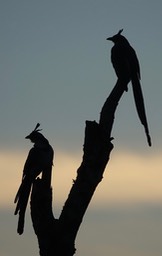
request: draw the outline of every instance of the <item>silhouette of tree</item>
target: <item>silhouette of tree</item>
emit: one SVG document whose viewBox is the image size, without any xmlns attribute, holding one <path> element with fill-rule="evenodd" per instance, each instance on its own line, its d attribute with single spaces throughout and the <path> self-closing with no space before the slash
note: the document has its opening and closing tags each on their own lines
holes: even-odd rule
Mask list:
<svg viewBox="0 0 162 256">
<path fill-rule="evenodd" d="M 59 218 L 55 218 L 52 211 L 52 188 L 45 186 L 43 179 L 44 178 L 35 180 L 32 191 L 31 200 L 31 215 L 34 229 L 37 236 L 40 250 L 40 256 L 71 256 L 75 254 L 75 242 L 76 236 L 83 219 L 85 213 L 88 206 L 97 186 L 101 181 L 103 177 L 103 173 L 108 162 L 113 145 L 111 142 L 113 138 L 111 138 L 111 132 L 113 125 L 116 107 L 125 89 L 118 81 L 107 99 L 101 110 L 99 123 L 92 121 L 86 121 L 85 136 L 83 152 L 83 159 L 81 164 L 77 171 L 77 175 Z"/>
<path fill-rule="evenodd" d="M 133 82 L 134 77 L 123 67 L 123 63 L 126 63 L 125 68 L 135 67 L 135 73 L 138 73 L 138 65 L 133 64 L 139 62 L 136 58 L 135 52 L 127 43 L 125 48 L 120 44 L 114 46 L 115 55 L 113 55 L 113 64 L 115 67 L 118 79 L 114 87 L 102 108 L 99 122 L 93 121 L 86 121 L 85 135 L 82 162 L 77 171 L 77 175 L 61 213 L 58 219 L 54 217 L 52 209 L 52 189 L 50 186 L 49 177 L 51 177 L 51 167 L 41 179 L 38 178 L 34 181 L 31 196 L 31 215 L 34 229 L 38 239 L 41 256 L 73 256 L 75 253 L 75 241 L 77 234 L 85 213 L 97 186 L 101 182 L 105 168 L 109 160 L 110 154 L 113 147 L 111 133 L 115 117 L 115 112 L 120 99 L 124 91 L 127 90 L 127 85 L 132 79 L 133 89 L 137 110 L 141 121 L 144 126 L 149 146 L 151 146 L 151 139 L 149 134 L 145 112 L 144 104 L 140 82 Z M 116 36 L 107 39 L 109 39 L 116 43 L 119 38 L 125 38 L 120 35 L 122 31 L 121 29 Z M 124 56 L 124 62 L 121 61 L 121 55 L 122 49 L 125 49 L 126 57 Z"/>
</svg>

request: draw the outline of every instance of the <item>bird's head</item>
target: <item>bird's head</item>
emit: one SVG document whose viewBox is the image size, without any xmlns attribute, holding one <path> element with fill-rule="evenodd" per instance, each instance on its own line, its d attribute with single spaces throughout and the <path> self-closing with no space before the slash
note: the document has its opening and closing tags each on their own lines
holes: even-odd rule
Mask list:
<svg viewBox="0 0 162 256">
<path fill-rule="evenodd" d="M 41 125 L 38 123 L 37 124 L 35 128 L 29 135 L 24 138 L 32 140 L 30 141 L 34 143 L 35 143 L 42 140 L 46 140 L 46 138 L 38 131 L 40 131 L 42 130 L 37 128 Z"/>
<path fill-rule="evenodd" d="M 113 36 L 112 37 L 108 37 L 106 40 L 110 40 L 111 41 L 115 44 L 116 43 L 122 39 L 125 38 L 120 34 L 124 31 L 123 30 L 124 29 L 119 30 L 119 32 Z"/>
</svg>

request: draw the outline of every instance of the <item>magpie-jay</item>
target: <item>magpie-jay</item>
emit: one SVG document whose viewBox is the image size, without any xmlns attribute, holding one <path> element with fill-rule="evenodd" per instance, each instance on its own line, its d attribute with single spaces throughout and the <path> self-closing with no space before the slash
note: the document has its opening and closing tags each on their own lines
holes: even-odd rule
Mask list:
<svg viewBox="0 0 162 256">
<path fill-rule="evenodd" d="M 48 171 L 50 167 L 52 169 L 53 162 L 54 152 L 51 146 L 46 138 L 40 133 L 38 128 L 41 124 L 37 124 L 35 128 L 29 135 L 24 138 L 29 139 L 30 139 L 33 144 L 34 142 L 34 145 L 30 150 L 25 163 L 23 171 L 22 180 L 14 201 L 16 203 L 17 203 L 15 211 L 15 215 L 19 214 L 19 217 L 17 231 L 20 235 L 22 234 L 24 229 L 25 213 L 30 193 L 32 185 L 34 181 L 40 173 L 42 173 Z"/>
<path fill-rule="evenodd" d="M 147 137 L 148 145 L 151 146 L 151 138 L 149 132 L 147 120 L 146 115 L 142 90 L 140 82 L 140 68 L 138 59 L 135 51 L 124 36 L 121 35 L 121 34 L 123 30 L 122 28 L 118 33 L 111 37 L 107 38 L 107 40 L 113 41 L 114 45 L 111 51 L 111 60 L 117 76 L 118 78 L 118 83 L 120 83 L 127 92 L 128 88 L 128 84 L 131 80 L 132 85 L 135 103 L 138 115 L 141 122 L 145 129 L 145 132 Z"/>
</svg>

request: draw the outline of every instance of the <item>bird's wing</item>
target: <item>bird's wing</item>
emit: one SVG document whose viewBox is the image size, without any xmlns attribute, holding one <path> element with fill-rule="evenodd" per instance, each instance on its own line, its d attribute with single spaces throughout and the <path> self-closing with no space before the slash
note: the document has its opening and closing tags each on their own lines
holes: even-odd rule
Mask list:
<svg viewBox="0 0 162 256">
<path fill-rule="evenodd" d="M 139 63 L 135 50 L 130 46 L 129 46 L 126 52 L 127 56 L 127 57 L 129 60 L 129 62 L 131 66 L 131 76 L 135 76 L 137 75 L 139 80 L 140 78 L 141 80 L 140 67 Z"/>
<path fill-rule="evenodd" d="M 115 71 L 118 78 L 124 81 L 126 81 L 130 80 L 130 65 L 129 60 L 126 53 L 127 52 L 125 48 L 120 45 L 114 45 L 111 51 L 111 60 Z"/>
<path fill-rule="evenodd" d="M 37 172 L 36 167 L 35 169 L 36 163 L 35 163 L 37 156 L 38 158 L 38 155 L 37 150 L 33 147 L 29 152 L 29 153 L 26 160 L 23 171 L 22 180 L 22 181 L 15 197 L 14 202 L 15 203 L 17 203 L 18 200 L 22 190 L 23 184 L 23 182 L 26 177 L 27 175 L 27 177 L 31 177 L 32 179 L 33 174 L 36 175 L 33 173 Z"/>
<path fill-rule="evenodd" d="M 27 175 L 32 177 L 34 178 L 42 171 L 41 168 L 42 168 L 41 163 L 41 156 L 42 158 L 41 150 L 38 148 L 32 147 L 34 148 L 30 148 L 32 149 L 30 150 L 25 163 L 24 165 L 23 174 L 23 178 Z"/>
</svg>

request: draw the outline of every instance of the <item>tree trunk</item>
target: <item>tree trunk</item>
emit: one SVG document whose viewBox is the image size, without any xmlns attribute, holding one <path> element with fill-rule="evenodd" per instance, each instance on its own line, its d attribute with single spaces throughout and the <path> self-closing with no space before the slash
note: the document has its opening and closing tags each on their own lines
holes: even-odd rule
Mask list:
<svg viewBox="0 0 162 256">
<path fill-rule="evenodd" d="M 52 212 L 52 189 L 44 185 L 43 179 L 38 179 L 34 182 L 31 199 L 31 213 L 34 229 L 37 236 L 40 250 L 40 256 L 73 256 L 75 253 L 75 239 L 87 208 L 98 184 L 99 184 L 103 177 L 103 173 L 108 162 L 111 151 L 113 148 L 111 141 L 111 132 L 114 120 L 115 111 L 119 101 L 124 91 L 123 87 L 118 81 L 107 99 L 101 111 L 99 123 L 92 121 L 86 121 L 85 138 L 83 151 L 84 151 L 82 163 L 81 164 L 77 171 L 77 177 L 73 185 L 60 215 L 59 219 L 55 219 Z"/>
</svg>

